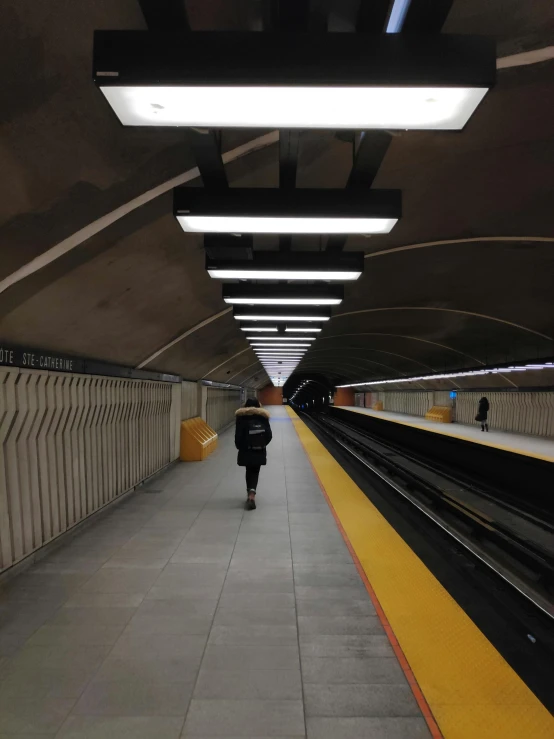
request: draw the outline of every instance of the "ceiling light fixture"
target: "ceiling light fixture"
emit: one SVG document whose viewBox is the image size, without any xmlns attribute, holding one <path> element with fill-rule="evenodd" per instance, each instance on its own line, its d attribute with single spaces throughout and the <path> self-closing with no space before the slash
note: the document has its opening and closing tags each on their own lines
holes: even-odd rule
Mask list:
<svg viewBox="0 0 554 739">
<path fill-rule="evenodd" d="M 190 33 L 130 31 L 95 31 L 93 79 L 122 123 L 129 126 L 179 126 L 209 128 L 231 127 L 325 129 L 461 129 L 495 81 L 496 61 L 494 42 L 483 37 L 428 34 L 419 39 L 407 34 L 356 34 L 330 33 L 310 37 L 300 33 L 272 33 L 200 32 Z"/>
<path fill-rule="evenodd" d="M 328 188 L 311 189 L 305 188 L 290 190 L 274 188 L 229 188 L 224 191 L 213 191 L 208 189 L 182 186 L 174 189 L 174 214 L 184 231 L 189 232 L 218 233 L 331 234 L 388 234 L 401 216 L 401 194 L 399 190 L 334 189 Z"/>
<path fill-rule="evenodd" d="M 317 321 L 318 322 L 328 321 L 331 315 L 329 308 L 314 308 L 310 309 L 295 308 L 294 311 L 286 312 L 283 310 L 274 309 L 273 313 L 266 309 L 250 309 L 247 307 L 233 308 L 234 319 L 242 321 L 260 321 L 295 322 Z"/>
<path fill-rule="evenodd" d="M 246 337 L 251 341 L 285 341 L 289 342 L 294 341 L 309 341 L 311 342 L 316 340 L 316 337 L 308 337 L 304 336 L 296 337 L 286 337 L 279 336 L 275 337 L 269 336 L 253 336 L 251 337 Z"/>
<path fill-rule="evenodd" d="M 452 372 L 413 377 L 404 377 L 396 379 L 388 379 L 366 382 L 353 383 L 345 385 L 341 385 L 336 387 L 353 387 L 396 383 L 417 382 L 429 380 L 452 379 L 463 377 L 482 376 L 492 374 L 504 374 L 513 372 L 534 371 L 541 369 L 554 369 L 554 365 L 551 361 L 544 363 L 532 363 L 521 366 L 514 366 L 490 368 L 486 368 L 474 370 L 464 370 L 456 372 Z"/>
<path fill-rule="evenodd" d="M 251 346 L 255 348 L 282 348 L 288 350 L 296 348 L 304 348 L 306 349 L 310 347 L 310 344 L 302 343 L 287 344 L 285 343 L 253 343 Z"/>
<path fill-rule="evenodd" d="M 297 305 L 302 306 L 339 305 L 344 297 L 344 289 L 342 285 L 260 285 L 224 284 L 222 288 L 222 297 L 225 302 L 231 304 L 254 305 Z"/>
<path fill-rule="evenodd" d="M 320 328 L 300 328 L 288 327 L 284 330 L 288 333 L 289 332 L 301 333 L 316 332 L 320 332 L 323 330 Z"/>
<path fill-rule="evenodd" d="M 336 254 L 329 252 L 276 252 L 255 252 L 253 258 L 233 261 L 227 258 L 206 258 L 206 269 L 213 279 L 236 280 L 321 281 L 350 281 L 358 279 L 364 271 L 364 252 L 347 252 Z"/>
<path fill-rule="evenodd" d="M 241 327 L 241 330 L 245 332 L 278 332 L 278 328 L 276 327 Z"/>
</svg>

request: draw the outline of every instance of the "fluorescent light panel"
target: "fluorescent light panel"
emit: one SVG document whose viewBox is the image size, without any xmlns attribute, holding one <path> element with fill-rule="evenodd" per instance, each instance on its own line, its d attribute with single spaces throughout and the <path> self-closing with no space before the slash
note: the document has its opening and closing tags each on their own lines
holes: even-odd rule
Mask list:
<svg viewBox="0 0 554 739">
<path fill-rule="evenodd" d="M 325 129 L 462 129 L 495 79 L 495 44 L 489 39 L 438 34 L 417 39 L 382 34 L 376 35 L 330 33 L 312 39 L 304 34 L 197 32 L 193 34 L 101 31 L 94 35 L 94 80 L 122 123 L 131 126 L 179 126 L 209 128 L 231 127 Z"/>
<path fill-rule="evenodd" d="M 304 336 L 296 337 L 282 337 L 260 336 L 254 336 L 250 337 L 246 337 L 251 341 L 286 341 L 288 342 L 301 340 L 302 342 L 307 341 L 311 342 L 316 340 L 316 337 L 308 337 Z"/>
<path fill-rule="evenodd" d="M 351 281 L 356 280 L 361 276 L 361 272 L 318 271 L 298 270 L 272 270 L 238 269 L 226 268 L 224 269 L 209 269 L 208 272 L 212 278 L 225 280 L 230 279 L 273 280 L 298 280 L 313 281 L 317 280 L 332 281 Z"/>
<path fill-rule="evenodd" d="M 284 330 L 288 333 L 288 332 L 303 333 L 316 332 L 320 332 L 323 330 L 320 328 L 300 328 L 288 327 Z"/>
<path fill-rule="evenodd" d="M 285 216 L 273 217 L 233 216 L 187 216 L 177 214 L 177 219 L 184 231 L 195 233 L 231 233 L 288 234 L 388 234 L 397 222 L 399 218 L 346 218 L 316 217 L 289 217 Z"/>
<path fill-rule="evenodd" d="M 206 258 L 206 269 L 212 278 L 231 280 L 248 280 L 309 281 L 351 281 L 359 278 L 364 271 L 364 254 L 360 252 L 333 253 L 329 252 L 256 252 L 252 259 L 232 260 L 221 258 Z"/>
<path fill-rule="evenodd" d="M 235 298 L 224 298 L 224 301 L 229 304 L 246 305 L 301 305 L 305 306 L 314 305 L 339 305 L 343 300 L 339 298 L 273 298 L 241 298 L 237 297 Z"/>
<path fill-rule="evenodd" d="M 200 188 L 180 186 L 174 189 L 174 214 L 184 231 L 211 233 L 346 234 L 389 233 L 401 215 L 401 193 L 397 190 L 352 190 L 323 188 L 315 189 L 304 188 L 291 190 L 272 188 L 230 188 L 223 192 Z"/>
<path fill-rule="evenodd" d="M 248 314 L 241 310 L 234 314 L 235 320 L 273 320 L 285 322 L 292 321 L 328 321 L 331 317 L 328 315 L 317 314 L 305 316 L 296 315 L 292 314 L 288 315 L 273 315 L 271 316 L 254 313 Z"/>
<path fill-rule="evenodd" d="M 276 327 L 241 327 L 241 330 L 245 332 L 278 332 L 278 328 Z"/>
<path fill-rule="evenodd" d="M 282 285 L 250 284 L 246 285 L 238 284 L 224 284 L 222 288 L 222 296 L 225 302 L 233 304 L 250 305 L 283 305 L 290 306 L 295 305 L 304 306 L 337 305 L 341 303 L 344 297 L 344 287 L 340 285 Z"/>
<path fill-rule="evenodd" d="M 482 376 L 492 374 L 505 374 L 513 372 L 535 371 L 539 369 L 554 369 L 554 365 L 551 361 L 546 363 L 528 364 L 521 366 L 514 366 L 462 371 L 413 377 L 407 377 L 366 382 L 360 382 L 337 386 L 340 387 L 352 387 L 412 382 L 443 379 L 452 379 L 464 377 Z"/>
</svg>

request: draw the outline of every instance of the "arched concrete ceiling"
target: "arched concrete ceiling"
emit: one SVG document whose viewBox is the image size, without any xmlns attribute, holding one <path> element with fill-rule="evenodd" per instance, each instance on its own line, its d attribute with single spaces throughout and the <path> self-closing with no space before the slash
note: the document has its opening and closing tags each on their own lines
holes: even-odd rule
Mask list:
<svg viewBox="0 0 554 739">
<path fill-rule="evenodd" d="M 178 373 L 189 379 L 203 378 L 261 386 L 268 381 L 221 299 L 220 285 L 206 276 L 201 238 L 185 235 L 171 216 L 171 180 L 180 177 L 199 184 L 193 155 L 182 131 L 122 128 L 90 79 L 93 30 L 146 28 L 137 0 L 99 0 L 85 4 L 65 1 L 4 0 L 0 30 L 0 56 L 3 70 L 0 87 L 0 339 L 131 365 Z M 348 296 L 303 362 L 302 370 L 339 382 L 554 354 L 554 218 L 554 61 L 499 70 L 498 82 L 462 133 L 402 133 L 394 137 L 374 185 L 403 189 L 403 218 L 389 236 L 349 239 L 346 248 L 366 251 L 366 275 L 345 290 Z M 484 33 L 496 36 L 500 57 L 554 44 L 554 4 L 548 0 L 455 0 L 443 31 L 453 33 Z M 275 186 L 279 183 L 277 134 L 263 131 L 224 132 L 221 150 L 231 153 L 226 169 L 230 185 Z M 301 138 L 297 187 L 344 187 L 352 164 L 352 145 L 330 133 L 304 132 Z M 191 29 L 262 29 L 262 3 L 254 0 L 187 0 Z M 330 27 L 352 31 L 357 2 L 331 2 Z M 294 238 L 293 248 L 321 248 L 318 238 Z M 257 239 L 255 249 L 278 248 L 275 238 Z M 440 244 L 395 252 L 395 248 L 429 242 Z"/>
</svg>

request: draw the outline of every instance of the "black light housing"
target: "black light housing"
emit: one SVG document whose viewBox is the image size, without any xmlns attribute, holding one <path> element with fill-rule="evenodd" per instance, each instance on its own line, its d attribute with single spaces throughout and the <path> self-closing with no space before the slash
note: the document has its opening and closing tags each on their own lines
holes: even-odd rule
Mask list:
<svg viewBox="0 0 554 739">
<path fill-rule="evenodd" d="M 496 79 L 494 41 L 483 37 L 436 34 L 357 34 L 329 33 L 309 36 L 301 33 L 241 33 L 213 32 L 175 33 L 134 31 L 99 31 L 95 32 L 93 78 L 124 125 L 304 129 L 461 129 Z"/>
<path fill-rule="evenodd" d="M 221 233 L 301 233 L 308 234 L 389 233 L 401 215 L 401 194 L 400 190 L 334 189 L 318 189 L 234 188 L 214 192 L 203 188 L 177 187 L 174 191 L 174 214 L 185 231 Z"/>
<path fill-rule="evenodd" d="M 311 306 L 313 307 L 293 306 L 237 306 L 233 308 L 233 315 L 236 320 L 250 324 L 254 322 L 263 322 L 263 325 L 275 325 L 281 323 L 285 323 L 293 325 L 301 325 L 311 322 L 319 323 L 328 321 L 331 316 L 331 309 L 327 307 Z"/>
<path fill-rule="evenodd" d="M 351 252 L 333 253 L 328 251 L 322 252 L 301 252 L 283 251 L 265 252 L 255 252 L 252 259 L 235 260 L 224 255 L 219 258 L 206 257 L 206 269 L 212 278 L 227 280 L 292 280 L 344 282 L 358 279 L 364 271 L 364 252 Z"/>
<path fill-rule="evenodd" d="M 342 285 L 296 285 L 224 284 L 222 288 L 222 296 L 225 302 L 235 305 L 262 306 L 308 306 L 339 305 L 344 298 L 344 289 Z"/>
</svg>

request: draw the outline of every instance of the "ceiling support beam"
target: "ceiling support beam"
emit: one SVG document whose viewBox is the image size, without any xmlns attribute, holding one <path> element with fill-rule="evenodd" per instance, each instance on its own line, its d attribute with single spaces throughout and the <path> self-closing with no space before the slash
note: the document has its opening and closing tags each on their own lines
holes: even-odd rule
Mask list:
<svg viewBox="0 0 554 739">
<path fill-rule="evenodd" d="M 144 17 L 149 30 L 157 31 L 166 30 L 190 30 L 185 4 L 185 0 L 138 0 Z"/>
<path fill-rule="evenodd" d="M 216 189 L 225 189 L 229 186 L 226 173 L 222 158 L 219 138 L 215 131 L 211 130 L 195 129 L 187 129 L 187 137 L 192 150 L 205 188 Z"/>
<path fill-rule="evenodd" d="M 392 137 L 387 131 L 379 130 L 361 132 L 360 139 L 355 154 L 354 161 L 347 184 L 347 189 L 354 188 L 371 188 L 371 187 L 389 147 Z M 345 245 L 347 236 L 339 235 L 328 238 L 326 249 L 330 251 L 341 251 Z"/>
<path fill-rule="evenodd" d="M 444 24 L 452 6 L 454 0 L 411 0 L 402 28 L 402 32 L 410 32 L 431 33 L 440 32 Z"/>
<path fill-rule="evenodd" d="M 228 186 L 227 178 L 221 155 L 220 141 L 215 131 L 200 129 L 188 129 L 185 135 L 195 158 L 204 186 L 211 189 L 222 189 Z M 185 4 L 185 0 L 138 0 L 149 29 L 153 31 L 190 31 L 190 27 Z"/>
<path fill-rule="evenodd" d="M 361 33 L 379 33 L 384 31 L 392 0 L 373 0 L 369 2 L 366 0 L 360 0 L 358 12 L 356 20 L 356 32 Z"/>
<path fill-rule="evenodd" d="M 279 184 L 280 188 L 289 190 L 296 188 L 296 183 L 299 141 L 300 135 L 298 130 L 279 130 Z M 292 235 L 281 235 L 279 241 L 279 246 L 281 251 L 290 251 L 292 244 Z"/>
<path fill-rule="evenodd" d="M 270 23 L 272 28 L 282 31 L 290 31 L 305 32 L 309 29 L 310 11 L 310 4 L 309 0 L 270 0 Z"/>
</svg>

